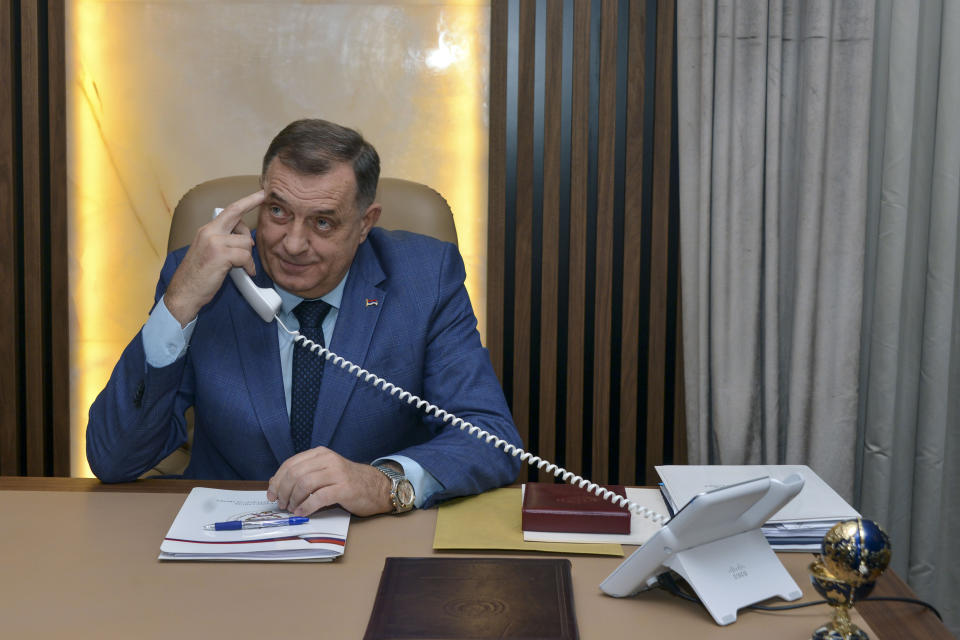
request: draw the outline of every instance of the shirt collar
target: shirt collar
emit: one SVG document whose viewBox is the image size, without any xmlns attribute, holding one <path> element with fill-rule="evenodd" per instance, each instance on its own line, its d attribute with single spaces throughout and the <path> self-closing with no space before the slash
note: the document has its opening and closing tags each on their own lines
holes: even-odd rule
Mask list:
<svg viewBox="0 0 960 640">
<path fill-rule="evenodd" d="M 346 281 L 349 275 L 349 268 L 348 271 L 334 289 L 319 298 L 328 304 L 334 309 L 339 310 Z M 290 314 L 297 305 L 305 299 L 292 293 L 286 291 L 274 282 L 274 287 L 280 296 L 282 303 L 281 309 L 285 314 Z"/>
</svg>

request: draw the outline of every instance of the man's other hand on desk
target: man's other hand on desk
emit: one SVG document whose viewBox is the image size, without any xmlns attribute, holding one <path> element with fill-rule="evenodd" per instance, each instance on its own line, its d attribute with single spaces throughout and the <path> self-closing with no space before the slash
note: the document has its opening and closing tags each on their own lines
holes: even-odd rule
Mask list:
<svg viewBox="0 0 960 640">
<path fill-rule="evenodd" d="M 270 480 L 267 493 L 268 500 L 277 500 L 279 507 L 297 515 L 305 516 L 327 506 L 338 504 L 354 515 L 365 516 L 391 512 L 393 508 L 391 501 L 391 481 L 375 467 L 350 461 L 331 450 L 324 447 L 317 447 L 294 455 L 285 461 Z"/>
</svg>

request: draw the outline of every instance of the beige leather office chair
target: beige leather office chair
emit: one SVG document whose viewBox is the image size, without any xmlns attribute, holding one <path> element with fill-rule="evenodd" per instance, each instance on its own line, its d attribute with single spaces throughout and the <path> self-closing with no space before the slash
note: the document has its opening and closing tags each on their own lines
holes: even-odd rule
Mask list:
<svg viewBox="0 0 960 640">
<path fill-rule="evenodd" d="M 396 178 L 380 178 L 376 199 L 383 207 L 378 226 L 388 229 L 413 231 L 457 244 L 457 237 L 452 212 L 446 200 L 436 191 L 426 185 Z M 198 228 L 211 220 L 215 208 L 225 206 L 260 189 L 259 175 L 240 175 L 214 179 L 195 186 L 184 195 L 174 210 L 168 241 L 168 252 L 191 244 Z M 188 441 L 143 476 L 181 474 L 188 464 L 193 435 L 193 408 L 187 410 Z M 244 222 L 251 228 L 256 228 L 257 210 L 244 214 Z"/>
</svg>

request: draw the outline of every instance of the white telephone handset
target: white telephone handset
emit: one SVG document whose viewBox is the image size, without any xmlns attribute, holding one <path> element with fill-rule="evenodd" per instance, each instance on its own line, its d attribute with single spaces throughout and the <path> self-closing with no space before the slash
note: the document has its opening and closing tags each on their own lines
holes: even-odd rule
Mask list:
<svg viewBox="0 0 960 640">
<path fill-rule="evenodd" d="M 281 307 L 282 303 L 280 296 L 273 288 L 265 288 L 257 287 L 250 276 L 241 267 L 235 267 L 230 270 L 230 277 L 239 291 L 264 322 L 271 322 Z M 215 218 L 224 210 L 221 208 L 215 208 L 213 217 Z"/>
<path fill-rule="evenodd" d="M 774 595 L 795 600 L 801 592 L 765 541 L 759 528 L 768 517 L 798 493 L 804 481 L 798 476 L 789 478 L 785 484 L 767 478 L 719 489 L 700 496 L 678 514 L 675 526 L 664 528 L 615 570 L 601 585 L 602 591 L 615 596 L 629 595 L 655 582 L 655 570 L 671 568 L 685 576 L 698 592 L 718 624 L 725 625 L 735 620 L 737 609 Z M 266 323 L 274 320 L 302 346 L 387 393 L 420 409 L 533 466 L 664 526 L 666 517 L 524 450 L 394 385 L 285 326 L 277 315 L 282 303 L 275 289 L 258 287 L 241 267 L 231 269 L 230 276 L 241 294 Z M 716 557 L 719 551 L 721 565 L 728 557 L 749 558 L 751 572 L 750 589 L 736 589 L 709 579 L 725 570 L 704 556 Z M 216 208 L 214 218 L 223 210 Z"/>
</svg>

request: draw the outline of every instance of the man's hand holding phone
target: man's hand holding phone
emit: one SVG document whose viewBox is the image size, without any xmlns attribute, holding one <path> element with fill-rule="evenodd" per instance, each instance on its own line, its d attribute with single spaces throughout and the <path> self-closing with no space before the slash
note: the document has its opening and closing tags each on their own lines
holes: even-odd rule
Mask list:
<svg viewBox="0 0 960 640">
<path fill-rule="evenodd" d="M 264 191 L 258 191 L 227 206 L 220 215 L 199 229 L 183 260 L 177 269 L 164 295 L 164 303 L 175 319 L 184 327 L 195 318 L 202 307 L 210 301 L 219 289 L 227 273 L 234 267 L 241 267 L 251 276 L 256 275 L 252 253 L 253 241 L 250 235 L 250 229 L 242 222 L 242 214 L 258 206 L 264 201 Z"/>
</svg>

